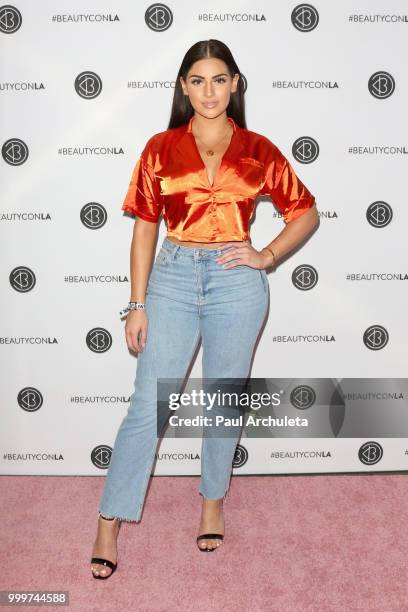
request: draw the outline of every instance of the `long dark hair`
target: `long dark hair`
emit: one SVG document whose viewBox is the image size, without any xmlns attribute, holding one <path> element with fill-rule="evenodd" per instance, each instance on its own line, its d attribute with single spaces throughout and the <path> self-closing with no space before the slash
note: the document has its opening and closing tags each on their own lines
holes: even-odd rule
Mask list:
<svg viewBox="0 0 408 612">
<path fill-rule="evenodd" d="M 193 64 L 197 61 L 207 58 L 216 58 L 224 61 L 232 79 L 235 73 L 241 74 L 229 48 L 221 41 L 212 39 L 196 42 L 186 53 L 182 61 L 177 77 L 168 129 L 178 127 L 186 124 L 195 113 L 188 96 L 184 95 L 180 81 L 180 76 L 186 81 L 188 72 Z M 244 98 L 244 86 L 242 78 L 239 78 L 236 92 L 231 94 L 230 101 L 226 109 L 227 116 L 232 117 L 235 122 L 241 127 L 246 129 L 245 109 Z"/>
</svg>

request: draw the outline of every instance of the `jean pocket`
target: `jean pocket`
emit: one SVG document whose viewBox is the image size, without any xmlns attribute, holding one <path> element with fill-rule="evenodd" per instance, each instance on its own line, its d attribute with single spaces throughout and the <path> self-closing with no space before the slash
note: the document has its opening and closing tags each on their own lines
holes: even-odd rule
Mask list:
<svg viewBox="0 0 408 612">
<path fill-rule="evenodd" d="M 161 248 L 155 259 L 155 265 L 162 266 L 166 266 L 170 263 L 171 259 L 171 253 L 165 249 Z"/>
</svg>

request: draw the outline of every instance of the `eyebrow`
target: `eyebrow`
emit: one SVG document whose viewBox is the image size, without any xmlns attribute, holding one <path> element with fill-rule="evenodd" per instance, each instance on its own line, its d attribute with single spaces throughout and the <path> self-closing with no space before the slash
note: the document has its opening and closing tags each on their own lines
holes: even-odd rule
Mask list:
<svg viewBox="0 0 408 612">
<path fill-rule="evenodd" d="M 198 75 L 192 74 L 194 75 L 190 75 L 189 78 L 199 78 L 203 79 L 206 77 L 199 75 Z M 225 73 L 222 73 L 215 75 L 211 78 L 216 78 L 220 76 L 227 76 L 229 75 Z"/>
</svg>

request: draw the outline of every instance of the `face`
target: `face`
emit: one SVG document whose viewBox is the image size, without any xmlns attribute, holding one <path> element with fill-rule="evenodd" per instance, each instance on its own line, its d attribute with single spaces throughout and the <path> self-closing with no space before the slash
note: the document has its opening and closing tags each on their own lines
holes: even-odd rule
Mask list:
<svg viewBox="0 0 408 612">
<path fill-rule="evenodd" d="M 225 111 L 229 103 L 231 94 L 236 91 L 239 77 L 237 72 L 232 79 L 224 61 L 214 58 L 205 58 L 194 63 L 191 67 L 186 77 L 185 82 L 181 76 L 180 79 L 184 95 L 188 95 L 195 112 L 208 118 L 212 118 L 216 117 Z"/>
</svg>

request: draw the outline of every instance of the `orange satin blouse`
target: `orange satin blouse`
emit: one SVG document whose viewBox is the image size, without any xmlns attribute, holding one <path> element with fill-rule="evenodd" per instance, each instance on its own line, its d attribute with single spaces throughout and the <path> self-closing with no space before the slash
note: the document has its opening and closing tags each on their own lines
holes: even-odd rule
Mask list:
<svg viewBox="0 0 408 612">
<path fill-rule="evenodd" d="M 209 242 L 219 242 L 248 240 L 250 236 L 250 222 L 254 214 L 256 197 L 264 195 L 270 196 L 287 223 L 305 213 L 315 203 L 315 198 L 297 176 L 289 162 L 274 144 L 264 136 L 240 127 L 232 118 L 227 117 L 233 128 L 233 132 L 229 146 L 224 155 L 212 186 L 209 181 L 205 165 L 200 155 L 192 130 L 193 115 L 187 124 L 155 134 L 147 142 L 134 168 L 122 209 L 147 221 L 157 223 L 162 213 L 167 227 L 167 235 L 182 241 Z"/>
</svg>

